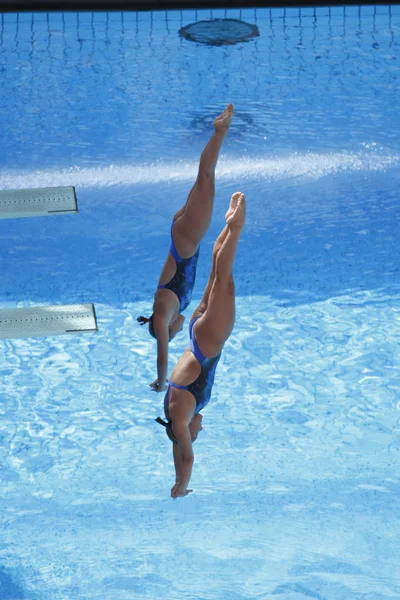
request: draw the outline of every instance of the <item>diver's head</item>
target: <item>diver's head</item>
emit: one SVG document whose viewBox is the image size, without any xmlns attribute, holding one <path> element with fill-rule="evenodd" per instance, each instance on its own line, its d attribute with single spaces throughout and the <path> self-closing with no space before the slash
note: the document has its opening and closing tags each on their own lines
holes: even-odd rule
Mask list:
<svg viewBox="0 0 400 600">
<path fill-rule="evenodd" d="M 150 318 L 148 318 L 141 316 L 138 317 L 137 320 L 140 324 L 142 326 L 148 323 L 149 325 L 148 329 L 151 336 L 156 339 L 156 337 L 154 329 L 153 320 L 154 314 L 152 314 Z"/>
<path fill-rule="evenodd" d="M 176 334 L 182 330 L 185 319 L 184 315 L 178 315 L 174 321 L 169 325 L 169 342 L 176 336 Z M 144 325 L 148 322 L 148 329 L 151 336 L 155 339 L 157 339 L 154 328 L 154 312 L 149 319 L 140 315 L 137 319 L 140 325 Z"/>
<path fill-rule="evenodd" d="M 197 438 L 199 433 L 202 429 L 202 420 L 203 418 L 201 414 L 196 414 L 193 418 L 189 425 L 189 430 L 191 434 L 191 439 L 193 443 Z M 166 428 L 166 433 L 168 437 L 173 443 L 178 444 L 178 441 L 173 431 L 172 421 L 165 421 L 158 416 L 155 420 Z"/>
<path fill-rule="evenodd" d="M 168 437 L 173 443 L 178 444 L 178 442 L 174 434 L 172 427 L 172 421 L 165 421 L 159 417 L 155 418 L 156 422 L 162 425 L 166 428 L 166 433 Z"/>
<path fill-rule="evenodd" d="M 189 428 L 191 435 L 192 442 L 196 440 L 199 432 L 203 429 L 202 426 L 202 422 L 203 416 L 199 413 L 193 416 L 193 418 L 189 425 Z"/>
<path fill-rule="evenodd" d="M 183 315 L 179 314 L 171 324 L 170 323 L 169 330 L 169 341 L 171 341 L 175 337 L 178 332 L 182 331 L 185 318 Z"/>
</svg>

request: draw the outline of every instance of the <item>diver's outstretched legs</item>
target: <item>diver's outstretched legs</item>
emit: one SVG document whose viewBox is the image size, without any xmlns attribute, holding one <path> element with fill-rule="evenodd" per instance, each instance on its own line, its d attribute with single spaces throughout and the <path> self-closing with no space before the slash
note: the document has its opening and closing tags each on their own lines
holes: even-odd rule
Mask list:
<svg viewBox="0 0 400 600">
<path fill-rule="evenodd" d="M 190 192 L 185 205 L 174 217 L 175 221 L 173 228 L 174 241 L 179 254 L 184 258 L 191 256 L 195 253 L 200 242 L 207 231 L 211 221 L 215 190 L 215 171 L 221 146 L 230 125 L 233 114 L 233 105 L 229 104 L 225 110 L 214 120 L 214 133 L 201 155 L 196 181 Z"/>
<path fill-rule="evenodd" d="M 215 243 L 213 254 L 213 264 L 209 281 L 200 305 L 192 317 L 201 316 L 195 327 L 195 333 L 197 341 L 203 353 L 207 356 L 212 356 L 219 353 L 233 328 L 235 317 L 235 291 L 233 277 L 233 264 L 238 242 L 245 220 L 246 207 L 244 194 L 238 192 L 232 195 L 229 209 L 226 214 L 226 225 Z"/>
<path fill-rule="evenodd" d="M 202 298 L 198 306 L 194 312 L 191 318 L 195 318 L 204 314 L 204 313 L 207 308 L 209 296 L 214 282 L 216 269 L 216 262 L 217 256 L 228 234 L 229 230 L 228 226 L 226 225 L 221 232 L 218 237 L 214 245 L 212 255 L 212 263 L 211 270 L 206 287 L 203 294 Z"/>
</svg>

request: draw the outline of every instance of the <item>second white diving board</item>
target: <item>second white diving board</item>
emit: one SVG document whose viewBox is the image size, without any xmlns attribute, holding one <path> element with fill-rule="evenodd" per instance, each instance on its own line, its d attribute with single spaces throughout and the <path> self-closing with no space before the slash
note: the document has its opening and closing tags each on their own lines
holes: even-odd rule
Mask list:
<svg viewBox="0 0 400 600">
<path fill-rule="evenodd" d="M 68 213 L 73 214 L 78 212 L 77 200 L 74 186 L 67 187 L 53 187 L 30 189 L 10 190 L 0 191 L 0 218 L 32 217 L 37 216 L 48 216 Z"/>
</svg>

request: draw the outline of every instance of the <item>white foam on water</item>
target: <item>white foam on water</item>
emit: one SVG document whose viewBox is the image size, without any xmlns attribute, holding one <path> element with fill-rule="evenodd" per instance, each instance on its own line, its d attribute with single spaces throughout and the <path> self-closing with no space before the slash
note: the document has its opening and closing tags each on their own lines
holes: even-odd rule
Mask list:
<svg viewBox="0 0 400 600">
<path fill-rule="evenodd" d="M 244 157 L 232 159 L 225 156 L 220 159 L 217 169 L 218 179 L 234 181 L 239 177 L 241 181 L 248 179 L 282 180 L 287 178 L 302 177 L 317 179 L 331 174 L 344 172 L 381 171 L 400 164 L 400 157 L 397 153 L 379 154 L 363 152 L 355 153 L 343 152 L 322 154 L 310 152 L 302 154 L 294 154 L 284 157 L 264 157 L 252 158 Z M 197 175 L 198 161 L 179 161 L 174 163 L 167 163 L 120 165 L 112 165 L 101 167 L 81 168 L 76 166 L 65 169 L 44 171 L 0 171 L 0 189 L 16 189 L 45 186 L 73 185 L 82 188 L 101 188 L 116 185 L 130 185 L 148 183 L 161 183 L 175 181 L 192 181 Z"/>
</svg>

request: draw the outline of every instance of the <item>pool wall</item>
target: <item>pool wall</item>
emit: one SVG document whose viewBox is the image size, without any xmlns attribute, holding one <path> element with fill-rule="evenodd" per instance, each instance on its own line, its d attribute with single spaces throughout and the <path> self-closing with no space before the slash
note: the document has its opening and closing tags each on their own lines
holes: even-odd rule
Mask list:
<svg viewBox="0 0 400 600">
<path fill-rule="evenodd" d="M 108 0 L 64 0 L 60 2 L 56 0 L 3 0 L 0 4 L 0 12 L 33 11 L 75 11 L 98 10 L 117 11 L 121 10 L 140 11 L 185 9 L 230 8 L 245 8 L 268 7 L 272 8 L 295 7 L 332 6 L 354 6 L 374 4 L 375 5 L 381 3 L 365 0 L 361 3 L 355 0 L 347 0 L 343 2 L 333 1 L 329 2 L 323 1 L 305 2 L 301 0 L 266 2 L 262 0 L 252 0 L 251 4 L 240 0 L 133 0 L 118 0 L 113 2 Z M 397 3 L 384 2 L 385 5 Z"/>
</svg>

